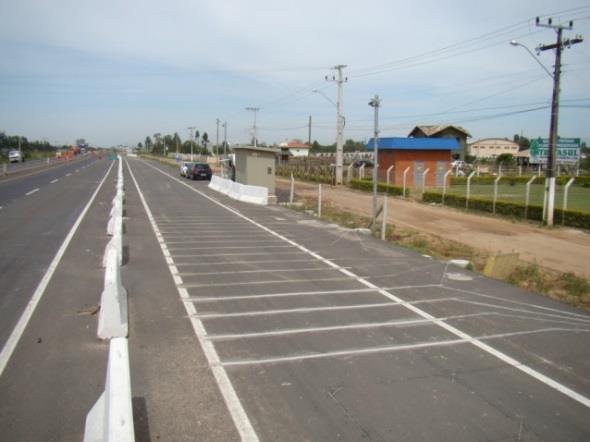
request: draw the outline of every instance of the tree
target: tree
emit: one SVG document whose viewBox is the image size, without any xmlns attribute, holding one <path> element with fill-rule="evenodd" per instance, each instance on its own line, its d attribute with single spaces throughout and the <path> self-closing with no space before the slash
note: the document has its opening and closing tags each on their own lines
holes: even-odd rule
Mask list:
<svg viewBox="0 0 590 442">
<path fill-rule="evenodd" d="M 200 132 L 197 130 L 196 129 L 195 136 L 195 141 L 197 146 L 201 145 L 200 144 Z"/>
<path fill-rule="evenodd" d="M 209 138 L 207 132 L 204 132 L 201 138 L 203 146 L 206 148 L 208 143 L 209 143 Z"/>
<path fill-rule="evenodd" d="M 144 143 L 146 151 L 151 151 L 152 145 L 152 141 L 150 136 L 147 136 Z"/>
<path fill-rule="evenodd" d="M 530 140 L 527 138 L 523 136 L 519 136 L 518 134 L 514 134 L 513 141 L 519 145 L 519 151 L 528 149 L 530 146 Z"/>
<path fill-rule="evenodd" d="M 512 154 L 508 153 L 503 153 L 496 158 L 496 163 L 498 164 L 509 165 L 514 164 L 515 160 Z"/>
<path fill-rule="evenodd" d="M 173 137 L 173 146 L 175 151 L 180 151 L 181 146 L 182 142 L 178 132 L 175 132 L 174 136 Z"/>
</svg>

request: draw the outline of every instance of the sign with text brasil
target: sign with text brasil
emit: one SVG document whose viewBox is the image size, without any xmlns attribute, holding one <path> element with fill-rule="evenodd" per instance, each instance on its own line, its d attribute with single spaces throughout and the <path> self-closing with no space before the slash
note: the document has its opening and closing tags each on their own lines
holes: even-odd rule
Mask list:
<svg viewBox="0 0 590 442">
<path fill-rule="evenodd" d="M 558 138 L 557 143 L 557 153 L 556 164 L 565 164 L 574 165 L 578 163 L 580 156 L 580 138 Z M 535 140 L 532 140 L 530 146 L 530 164 L 547 164 L 547 161 L 549 149 L 549 140 L 539 138 Z"/>
</svg>

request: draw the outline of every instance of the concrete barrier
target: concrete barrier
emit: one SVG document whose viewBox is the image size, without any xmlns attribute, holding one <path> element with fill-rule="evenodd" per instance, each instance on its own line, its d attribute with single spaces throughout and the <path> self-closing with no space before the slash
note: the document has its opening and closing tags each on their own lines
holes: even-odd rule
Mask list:
<svg viewBox="0 0 590 442">
<path fill-rule="evenodd" d="M 116 216 L 117 220 L 121 220 L 121 222 L 114 222 L 113 235 L 111 239 L 107 244 L 105 248 L 105 252 L 103 258 L 103 267 L 107 268 L 108 256 L 110 250 L 115 250 L 117 253 L 117 258 L 120 267 L 122 265 L 123 247 L 122 240 L 122 236 L 123 226 L 121 217 L 117 217 Z"/>
<path fill-rule="evenodd" d="M 130 373 L 128 347 L 128 342 L 126 338 L 115 338 L 110 341 L 108 366 L 106 375 L 105 390 L 87 415 L 85 425 L 84 442 L 129 442 L 134 441 L 134 430 Z"/>
<path fill-rule="evenodd" d="M 268 203 L 268 188 L 259 186 L 244 185 L 233 181 L 216 176 L 213 176 L 208 187 L 211 189 L 226 195 L 233 199 L 254 204 L 267 205 Z"/>
<path fill-rule="evenodd" d="M 104 280 L 104 288 L 101 297 L 101 306 L 99 315 L 97 336 L 101 339 L 110 339 L 120 337 L 126 337 L 128 333 L 128 322 L 127 293 L 121 282 L 121 276 L 119 260 L 115 249 L 110 249 L 107 255 L 107 262 Z"/>
</svg>

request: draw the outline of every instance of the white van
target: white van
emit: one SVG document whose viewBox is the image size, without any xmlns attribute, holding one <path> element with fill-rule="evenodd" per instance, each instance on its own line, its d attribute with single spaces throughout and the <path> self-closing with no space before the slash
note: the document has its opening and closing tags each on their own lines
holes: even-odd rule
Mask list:
<svg viewBox="0 0 590 442">
<path fill-rule="evenodd" d="M 11 150 L 8 155 L 10 164 L 11 163 L 24 162 L 24 159 L 21 152 L 17 150 Z"/>
</svg>

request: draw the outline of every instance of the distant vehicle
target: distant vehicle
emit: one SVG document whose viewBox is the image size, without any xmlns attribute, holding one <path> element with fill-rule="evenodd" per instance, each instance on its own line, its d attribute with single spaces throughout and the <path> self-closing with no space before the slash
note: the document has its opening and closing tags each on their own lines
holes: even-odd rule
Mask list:
<svg viewBox="0 0 590 442">
<path fill-rule="evenodd" d="M 462 169 L 463 169 L 467 166 L 466 165 L 465 161 L 460 160 L 456 160 L 451 163 L 451 164 L 453 168 Z"/>
<path fill-rule="evenodd" d="M 211 168 L 208 164 L 200 163 L 195 163 L 189 171 L 187 177 L 193 180 L 202 179 L 211 180 L 212 172 Z"/>
<path fill-rule="evenodd" d="M 192 168 L 192 162 L 183 162 L 180 167 L 180 176 L 183 177 L 187 177 L 187 174 L 190 168 Z"/>
<path fill-rule="evenodd" d="M 12 163 L 24 162 L 24 156 L 23 156 L 21 151 L 15 150 L 11 150 L 8 155 L 9 159 L 9 162 Z"/>
</svg>

